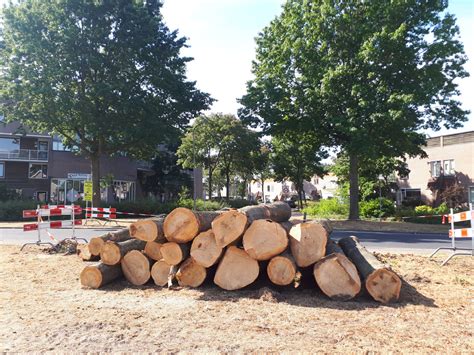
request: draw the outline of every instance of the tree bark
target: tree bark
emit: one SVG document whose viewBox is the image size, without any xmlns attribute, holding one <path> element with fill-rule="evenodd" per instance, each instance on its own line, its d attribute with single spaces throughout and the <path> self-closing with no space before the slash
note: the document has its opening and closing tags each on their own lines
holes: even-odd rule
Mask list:
<svg viewBox="0 0 474 355">
<path fill-rule="evenodd" d="M 180 243 L 185 243 L 193 240 L 196 235 L 211 228 L 211 224 L 214 219 L 222 213 L 217 211 L 194 211 L 181 207 L 175 209 L 169 214 L 165 218 L 163 226 L 164 234 L 168 241 Z"/>
<path fill-rule="evenodd" d="M 244 234 L 243 239 L 243 246 L 248 255 L 253 258 L 260 261 L 269 259 L 283 252 L 288 246 L 288 237 L 286 231 L 279 223 L 268 220 L 257 220 L 251 224 Z"/>
<path fill-rule="evenodd" d="M 122 242 L 130 239 L 129 229 L 125 228 L 118 231 L 113 232 L 109 232 L 101 236 L 91 238 L 88 245 L 90 251 L 92 255 L 99 255 L 102 248 L 106 241 Z"/>
<path fill-rule="evenodd" d="M 207 268 L 215 264 L 219 259 L 223 252 L 223 248 L 217 245 L 214 234 L 211 229 L 207 231 L 203 232 L 196 236 L 192 243 L 190 254 L 193 259 L 200 265 Z"/>
<path fill-rule="evenodd" d="M 99 207 L 101 202 L 100 189 L 100 154 L 98 153 L 93 153 L 95 154 L 90 154 L 91 166 L 92 179 L 93 197 L 93 206 Z"/>
<path fill-rule="evenodd" d="M 168 242 L 163 244 L 160 250 L 163 259 L 167 264 L 172 265 L 177 265 L 186 259 L 189 254 L 190 248 L 190 243 L 183 244 L 179 244 L 174 242 Z"/>
<path fill-rule="evenodd" d="M 259 265 L 257 261 L 249 256 L 245 251 L 234 246 L 229 246 L 226 251 L 218 266 L 214 279 L 214 283 L 225 290 L 237 290 L 249 285 L 257 279 L 259 272 Z"/>
<path fill-rule="evenodd" d="M 309 221 L 307 222 L 299 223 L 292 226 L 289 232 L 290 238 L 290 245 L 292 254 L 296 260 L 296 264 L 300 267 L 308 267 L 321 259 L 325 254 L 327 241 L 329 236 L 327 229 L 321 224 L 315 221 Z"/>
<path fill-rule="evenodd" d="M 283 254 L 273 257 L 270 261 L 267 266 L 267 274 L 271 282 L 277 285 L 281 286 L 285 286 L 289 285 L 294 282 L 296 278 L 297 268 L 295 261 L 293 257 L 289 251 L 283 252 Z"/>
<path fill-rule="evenodd" d="M 381 262 L 361 244 L 356 237 L 352 236 L 339 240 L 339 245 L 350 260 L 354 263 L 363 279 L 366 288 L 370 295 L 376 300 L 383 303 L 387 303 L 397 301 L 399 297 L 401 286 L 401 280 L 389 267 Z"/>
<path fill-rule="evenodd" d="M 208 175 L 208 194 L 209 192 L 208 200 L 210 201 L 212 198 L 212 173 L 213 175 L 211 164 L 209 164 Z"/>
<path fill-rule="evenodd" d="M 207 273 L 206 268 L 199 264 L 191 257 L 183 262 L 180 266 L 176 274 L 176 278 L 180 286 L 185 287 L 198 287 L 205 281 Z"/>
<path fill-rule="evenodd" d="M 226 174 L 226 199 L 228 202 L 230 198 L 229 193 L 230 195 L 230 174 L 228 170 L 227 170 L 225 174 Z"/>
<path fill-rule="evenodd" d="M 102 262 L 107 265 L 115 265 L 120 263 L 122 259 L 129 251 L 134 250 L 143 250 L 146 243 L 142 241 L 134 239 L 131 239 L 126 241 L 117 243 L 118 242 L 106 241 L 101 250 L 100 255 Z"/>
<path fill-rule="evenodd" d="M 319 261 L 314 265 L 313 272 L 314 277 L 322 292 L 332 299 L 343 300 L 343 301 L 351 299 L 359 293 L 361 288 L 361 283 L 357 269 L 353 263 L 346 257 L 342 249 L 333 241 L 329 238 L 326 248 L 326 256 Z"/>
<path fill-rule="evenodd" d="M 151 275 L 150 273 L 151 263 L 149 258 L 140 251 L 136 250 L 130 250 L 123 258 L 121 264 L 122 270 L 125 277 L 129 282 L 136 286 L 144 285 L 149 280 Z"/>
<path fill-rule="evenodd" d="M 139 220 L 131 224 L 129 228 L 130 234 L 131 237 L 148 242 L 153 242 L 163 243 L 167 241 L 164 236 L 163 227 L 165 217 L 151 217 L 153 218 Z"/>
<path fill-rule="evenodd" d="M 144 253 L 151 259 L 157 261 L 162 259 L 161 248 L 163 244 L 151 241 L 152 242 L 146 242 L 146 244 L 144 248 Z"/>
<path fill-rule="evenodd" d="M 349 179 L 350 181 L 350 203 L 349 220 L 359 220 L 359 183 L 358 162 L 358 158 L 355 153 L 351 153 L 350 156 Z"/>
<path fill-rule="evenodd" d="M 80 281 L 82 286 L 89 287 L 95 289 L 97 289 L 123 276 L 122 270 L 120 265 L 111 266 L 101 263 L 97 263 L 97 264 L 86 266 L 82 271 L 80 275 Z"/>
</svg>

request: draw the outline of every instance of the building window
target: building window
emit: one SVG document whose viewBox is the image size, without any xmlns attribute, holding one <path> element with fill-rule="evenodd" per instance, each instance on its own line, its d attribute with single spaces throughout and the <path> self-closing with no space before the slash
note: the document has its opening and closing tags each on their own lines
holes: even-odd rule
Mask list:
<svg viewBox="0 0 474 355">
<path fill-rule="evenodd" d="M 431 177 L 439 177 L 441 174 L 441 161 L 433 161 L 429 162 L 430 167 L 430 171 Z"/>
<path fill-rule="evenodd" d="M 45 164 L 30 164 L 29 171 L 29 178 L 32 179 L 46 179 L 47 177 L 47 165 Z"/>
<path fill-rule="evenodd" d="M 60 137 L 55 136 L 54 138 L 53 136 L 52 146 L 52 150 L 57 151 L 71 151 L 71 149 L 65 146 L 64 145 Z"/>
<path fill-rule="evenodd" d="M 474 186 L 470 186 L 472 187 L 469 187 L 469 199 L 470 203 L 474 204 Z"/>
<path fill-rule="evenodd" d="M 267 192 L 270 192 L 270 185 L 267 185 Z"/>
<path fill-rule="evenodd" d="M 114 179 L 112 188 L 113 186 L 114 199 L 119 202 L 124 200 L 127 201 L 135 201 L 135 182 L 127 181 L 115 180 Z"/>
<path fill-rule="evenodd" d="M 420 200 L 421 198 L 421 189 L 401 189 L 402 197 L 403 200 Z"/>
<path fill-rule="evenodd" d="M 452 160 L 444 160 L 443 163 L 443 174 L 446 175 L 455 175 L 455 166 L 454 159 L 450 159 Z"/>
<path fill-rule="evenodd" d="M 9 151 L 7 152 L 15 151 L 19 151 L 20 148 L 19 139 L 11 138 L 0 138 L 0 151 Z"/>
<path fill-rule="evenodd" d="M 0 163 L 0 178 L 4 178 L 5 176 L 5 163 L 1 162 Z"/>
</svg>

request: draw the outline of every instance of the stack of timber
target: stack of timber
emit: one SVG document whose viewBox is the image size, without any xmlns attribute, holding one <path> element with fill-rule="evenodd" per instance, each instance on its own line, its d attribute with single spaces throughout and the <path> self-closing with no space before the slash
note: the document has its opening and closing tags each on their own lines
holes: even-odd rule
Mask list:
<svg viewBox="0 0 474 355">
<path fill-rule="evenodd" d="M 165 217 L 154 217 L 133 222 L 129 229 L 107 234 L 93 239 L 82 252 L 84 261 L 100 256 L 101 262 L 87 266 L 81 273 L 80 279 L 83 287 L 98 288 L 123 277 L 132 285 L 139 286 L 151 282 L 160 287 L 178 285 L 182 287 L 199 287 L 209 280 L 221 288 L 229 291 L 238 290 L 253 284 L 264 277 L 278 287 L 298 287 L 301 273 L 308 270 L 318 287 L 327 297 L 338 300 L 349 300 L 359 295 L 364 288 L 373 299 L 383 303 L 393 302 L 399 299 L 401 280 L 388 266 L 383 264 L 354 237 L 344 238 L 337 242 L 330 238 L 332 227 L 328 221 L 304 221 L 290 220 L 291 210 L 287 203 L 280 202 L 267 205 L 250 206 L 235 210 L 209 212 L 195 211 L 185 208 L 177 208 Z"/>
</svg>

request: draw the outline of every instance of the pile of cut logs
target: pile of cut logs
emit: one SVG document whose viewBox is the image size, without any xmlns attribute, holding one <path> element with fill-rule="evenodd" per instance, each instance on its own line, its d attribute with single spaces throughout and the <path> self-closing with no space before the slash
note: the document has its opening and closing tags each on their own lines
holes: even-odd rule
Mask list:
<svg viewBox="0 0 474 355">
<path fill-rule="evenodd" d="M 376 300 L 383 303 L 396 301 L 400 295 L 401 280 L 389 267 L 383 264 L 361 244 L 356 237 L 348 237 L 335 242 L 330 237 L 332 229 L 328 222 L 290 220 L 291 210 L 286 203 L 278 202 L 268 205 L 248 206 L 238 210 L 210 212 L 198 212 L 183 208 L 175 208 L 168 216 L 139 220 L 128 228 L 93 238 L 79 253 L 84 260 L 101 259 L 99 263 L 85 267 L 80 276 L 82 286 L 97 288 L 124 276 L 132 285 L 143 285 L 151 279 L 158 286 L 171 286 L 175 280 L 182 287 L 198 287 L 211 277 L 216 285 L 225 290 L 235 290 L 243 288 L 255 282 L 260 274 L 265 272 L 272 283 L 279 286 L 297 285 L 302 272 L 310 271 L 321 291 L 332 299 L 347 300 L 357 296 L 363 288 Z"/>
</svg>

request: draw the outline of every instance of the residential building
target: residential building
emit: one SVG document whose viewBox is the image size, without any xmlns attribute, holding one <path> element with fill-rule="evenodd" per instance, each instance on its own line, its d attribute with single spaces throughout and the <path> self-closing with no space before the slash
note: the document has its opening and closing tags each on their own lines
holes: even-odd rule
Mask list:
<svg viewBox="0 0 474 355">
<path fill-rule="evenodd" d="M 468 201 L 474 203 L 474 131 L 468 131 L 470 132 L 458 133 L 429 138 L 424 149 L 428 156 L 427 158 L 410 158 L 406 161 L 410 170 L 409 175 L 398 179 L 398 184 L 399 188 L 397 200 L 400 202 L 407 199 L 420 199 L 426 204 L 432 204 L 436 202 L 437 194 L 428 188 L 428 184 L 442 177 L 448 182 L 452 180 L 453 184 L 455 180 L 465 188 Z"/>
</svg>

